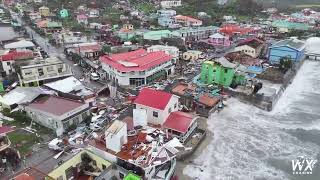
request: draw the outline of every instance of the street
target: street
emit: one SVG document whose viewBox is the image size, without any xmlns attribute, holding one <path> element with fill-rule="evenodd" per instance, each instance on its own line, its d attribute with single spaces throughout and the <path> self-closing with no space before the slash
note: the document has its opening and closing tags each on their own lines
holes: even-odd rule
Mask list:
<svg viewBox="0 0 320 180">
<path fill-rule="evenodd" d="M 70 60 L 67 59 L 64 53 L 64 51 L 63 47 L 58 48 L 54 46 L 53 46 L 49 43 L 47 38 L 42 37 L 37 33 L 21 19 L 22 18 L 17 16 L 16 19 L 20 24 L 22 24 L 25 29 L 30 37 L 46 52 L 51 57 L 56 57 L 72 68 L 73 75 L 78 79 L 86 78 L 82 83 L 88 87 L 94 90 L 97 90 L 103 86 L 104 85 L 96 81 L 91 81 L 89 76 L 85 76 L 85 73 L 82 68 Z"/>
</svg>

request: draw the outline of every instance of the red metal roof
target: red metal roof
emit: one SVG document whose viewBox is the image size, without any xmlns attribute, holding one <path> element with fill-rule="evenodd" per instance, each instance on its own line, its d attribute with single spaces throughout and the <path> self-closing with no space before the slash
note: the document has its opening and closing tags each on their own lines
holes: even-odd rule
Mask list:
<svg viewBox="0 0 320 180">
<path fill-rule="evenodd" d="M 9 61 L 25 59 L 33 58 L 33 52 L 30 50 L 25 50 L 21 51 L 19 51 L 15 50 L 11 51 L 5 54 L 0 56 L 0 61 Z"/>
<path fill-rule="evenodd" d="M 85 104 L 83 103 L 78 101 L 67 99 L 61 97 L 53 96 L 46 96 L 41 98 L 40 98 L 35 101 L 28 106 L 29 107 L 42 111 L 59 116 L 71 111 Z"/>
<path fill-rule="evenodd" d="M 0 135 L 8 133 L 14 131 L 15 129 L 9 126 L 1 126 L 0 129 Z"/>
<path fill-rule="evenodd" d="M 180 111 L 176 111 L 171 113 L 170 114 L 166 121 L 164 122 L 163 127 L 167 129 L 171 129 L 182 133 L 186 133 L 191 124 L 193 119 L 194 119 L 192 115 Z"/>
<path fill-rule="evenodd" d="M 253 31 L 255 29 L 246 27 L 244 28 L 237 25 L 227 24 L 229 25 L 223 25 L 225 26 L 221 27 L 219 31 L 225 34 L 229 35 L 233 35 L 235 33 L 245 34 Z"/>
<path fill-rule="evenodd" d="M 152 52 L 148 53 L 147 51 L 143 49 L 139 49 L 139 50 L 123 53 L 116 54 L 109 56 L 106 55 L 101 57 L 100 60 L 101 62 L 109 65 L 121 72 L 142 71 L 148 70 L 156 66 L 169 61 L 173 58 L 171 56 L 162 51 Z"/>
<path fill-rule="evenodd" d="M 138 96 L 135 101 L 135 104 L 139 104 L 157 109 L 162 110 L 164 110 L 169 102 L 172 96 L 172 94 L 165 92 L 147 88 L 143 88 L 140 92 Z"/>
</svg>

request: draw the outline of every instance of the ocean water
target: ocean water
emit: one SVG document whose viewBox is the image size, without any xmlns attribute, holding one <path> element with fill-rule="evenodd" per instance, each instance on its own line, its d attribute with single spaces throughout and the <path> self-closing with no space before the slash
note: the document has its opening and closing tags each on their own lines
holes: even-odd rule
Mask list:
<svg viewBox="0 0 320 180">
<path fill-rule="evenodd" d="M 208 120 L 209 125 L 208 129 L 214 133 L 214 138 L 210 144 L 205 148 L 200 156 L 184 169 L 183 173 L 189 176 L 193 179 L 208 180 L 320 180 L 320 62 L 316 62 L 306 61 L 300 70 L 292 83 L 286 90 L 280 99 L 272 112 L 267 112 L 246 104 L 242 103 L 235 99 L 230 99 L 226 108 L 219 113 L 213 114 Z M 306 156 L 309 158 L 318 160 L 313 170 L 313 175 L 293 175 L 291 161 L 300 156 Z"/>
</svg>

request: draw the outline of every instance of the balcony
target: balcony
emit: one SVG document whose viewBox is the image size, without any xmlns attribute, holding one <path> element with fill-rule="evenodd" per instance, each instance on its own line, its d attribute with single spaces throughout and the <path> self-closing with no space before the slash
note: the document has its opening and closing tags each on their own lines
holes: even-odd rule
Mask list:
<svg viewBox="0 0 320 180">
<path fill-rule="evenodd" d="M 55 72 L 48 73 L 41 76 L 37 76 L 37 75 L 27 77 L 23 77 L 23 81 L 24 83 L 28 83 L 38 81 L 44 80 L 57 78 L 67 76 L 71 76 L 72 74 L 71 68 L 68 68 L 64 71 L 60 72 L 60 73 L 55 71 Z"/>
</svg>

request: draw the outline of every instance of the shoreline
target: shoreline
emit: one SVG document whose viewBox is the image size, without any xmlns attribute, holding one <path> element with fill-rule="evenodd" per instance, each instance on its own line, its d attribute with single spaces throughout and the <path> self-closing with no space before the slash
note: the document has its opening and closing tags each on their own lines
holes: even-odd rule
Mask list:
<svg viewBox="0 0 320 180">
<path fill-rule="evenodd" d="M 185 180 L 192 180 L 192 178 L 184 174 L 183 171 L 187 165 L 193 164 L 193 161 L 199 156 L 212 140 L 214 140 L 214 133 L 209 130 L 208 130 L 207 125 L 208 127 L 208 122 L 209 118 L 201 118 L 200 122 L 199 123 L 199 127 L 207 130 L 206 132 L 207 134 L 206 136 L 197 148 L 192 154 L 192 155 L 187 158 L 186 158 L 183 160 L 181 160 L 177 161 L 175 175 L 178 176 L 178 179 Z"/>
</svg>

